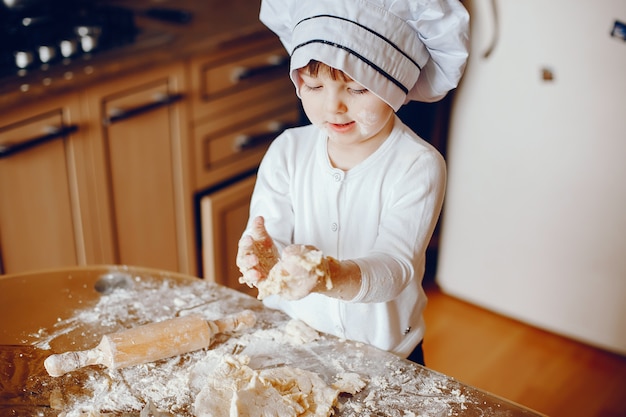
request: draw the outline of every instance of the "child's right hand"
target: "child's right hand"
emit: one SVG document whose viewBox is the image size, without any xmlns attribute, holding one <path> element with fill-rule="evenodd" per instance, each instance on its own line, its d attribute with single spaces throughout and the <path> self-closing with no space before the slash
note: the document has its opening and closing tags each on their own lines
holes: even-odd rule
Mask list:
<svg viewBox="0 0 626 417">
<path fill-rule="evenodd" d="M 251 235 L 246 235 L 241 238 L 238 244 L 238 250 L 236 263 L 243 276 L 239 278 L 240 283 L 244 283 L 251 287 L 256 286 L 258 282 L 266 279 L 271 269 L 278 261 L 278 252 L 271 237 L 265 228 L 263 217 L 259 216 L 254 219 L 251 231 Z"/>
</svg>

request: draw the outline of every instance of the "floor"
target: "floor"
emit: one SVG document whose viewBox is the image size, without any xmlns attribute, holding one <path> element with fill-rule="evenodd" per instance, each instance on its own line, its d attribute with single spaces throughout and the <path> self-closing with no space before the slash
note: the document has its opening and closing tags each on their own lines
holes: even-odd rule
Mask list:
<svg viewBox="0 0 626 417">
<path fill-rule="evenodd" d="M 550 416 L 585 417 L 598 416 L 603 417 L 626 416 L 626 357 L 614 354 L 585 345 L 495 314 L 442 293 L 433 281 L 426 281 L 425 287 L 430 300 L 425 313 L 427 329 L 424 344 L 426 366 L 455 378 L 460 381 L 508 399 Z"/>
</svg>

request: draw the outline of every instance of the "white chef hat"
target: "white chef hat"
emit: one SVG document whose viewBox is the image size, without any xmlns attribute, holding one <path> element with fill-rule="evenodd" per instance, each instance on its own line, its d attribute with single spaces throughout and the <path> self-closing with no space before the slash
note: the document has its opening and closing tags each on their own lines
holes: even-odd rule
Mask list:
<svg viewBox="0 0 626 417">
<path fill-rule="evenodd" d="M 409 100 L 432 102 L 443 98 L 448 91 L 456 87 L 464 70 L 468 54 L 469 16 L 462 4 L 456 0 L 262 0 L 260 15 L 261 21 L 277 34 L 291 56 L 290 75 L 298 92 L 301 82 L 296 70 L 307 65 L 310 60 L 317 60 L 342 71 L 375 94 L 396 110 Z"/>
</svg>

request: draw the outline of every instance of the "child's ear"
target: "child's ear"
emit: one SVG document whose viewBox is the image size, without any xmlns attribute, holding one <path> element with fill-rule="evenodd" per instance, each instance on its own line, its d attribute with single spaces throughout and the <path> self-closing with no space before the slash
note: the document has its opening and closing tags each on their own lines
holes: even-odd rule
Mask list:
<svg viewBox="0 0 626 417">
<path fill-rule="evenodd" d="M 301 98 L 301 89 L 303 85 L 303 81 L 300 75 L 301 68 L 293 71 L 291 77 L 296 89 L 296 93 L 299 98 Z"/>
</svg>

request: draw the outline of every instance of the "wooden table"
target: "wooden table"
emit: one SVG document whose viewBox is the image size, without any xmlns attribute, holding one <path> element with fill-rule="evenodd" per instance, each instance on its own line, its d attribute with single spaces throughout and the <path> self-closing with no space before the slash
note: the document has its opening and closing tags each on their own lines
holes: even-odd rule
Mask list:
<svg viewBox="0 0 626 417">
<path fill-rule="evenodd" d="M 193 402 L 199 391 L 192 376 L 197 374 L 209 357 L 248 357 L 250 369 L 260 369 L 284 365 L 315 372 L 330 386 L 341 373 L 357 373 L 367 385 L 355 395 L 341 394 L 335 412 L 336 416 L 535 416 L 541 414 L 461 383 L 449 377 L 370 346 L 321 334 L 317 340 L 301 343 L 289 338 L 285 329 L 290 320 L 284 313 L 266 308 L 257 300 L 237 291 L 192 277 L 154 270 L 121 266 L 93 266 L 0 277 L 0 415 L 56 415 L 62 413 L 99 413 L 104 416 L 137 415 L 148 406 L 155 415 L 193 416 Z M 102 335 L 126 328 L 197 312 L 210 320 L 243 310 L 252 309 L 259 318 L 254 328 L 217 338 L 209 348 L 154 363 L 118 370 L 110 370 L 95 365 L 57 378 L 48 377 L 42 362 L 49 354 L 91 348 L 98 343 Z"/>
</svg>

